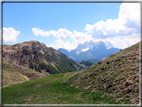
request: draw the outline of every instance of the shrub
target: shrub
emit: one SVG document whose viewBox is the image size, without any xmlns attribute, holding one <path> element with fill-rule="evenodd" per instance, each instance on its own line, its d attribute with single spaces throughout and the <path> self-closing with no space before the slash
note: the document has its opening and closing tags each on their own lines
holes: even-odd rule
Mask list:
<svg viewBox="0 0 142 107">
<path fill-rule="evenodd" d="M 29 68 L 32 69 L 34 68 L 32 61 L 30 64 L 29 62 Z"/>
</svg>

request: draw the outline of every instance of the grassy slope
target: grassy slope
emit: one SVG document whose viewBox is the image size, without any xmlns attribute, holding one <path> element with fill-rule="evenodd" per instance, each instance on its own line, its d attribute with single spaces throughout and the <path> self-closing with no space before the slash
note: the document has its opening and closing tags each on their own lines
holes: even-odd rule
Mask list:
<svg viewBox="0 0 142 107">
<path fill-rule="evenodd" d="M 127 103 L 135 104 L 139 103 L 139 44 L 137 43 L 131 47 L 112 55 L 108 58 L 86 69 L 81 73 L 71 78 L 70 81 L 67 82 L 71 84 L 71 86 L 74 86 L 81 90 L 86 90 L 90 91 L 90 95 L 92 95 L 92 93 L 100 93 L 100 97 L 98 98 L 110 97 L 114 100 L 113 101 L 120 104 L 120 103 L 124 103 L 129 104 Z"/>
<path fill-rule="evenodd" d="M 46 77 L 30 81 L 18 84 L 14 84 L 10 86 L 3 88 L 3 104 L 42 104 L 86 104 L 84 103 L 89 104 L 100 102 L 101 99 L 98 99 L 97 95 L 100 93 L 90 96 L 88 91 L 84 91 L 84 92 L 73 87 L 70 87 L 70 85 L 65 83 L 66 80 L 67 82 L 69 78 L 83 71 L 79 71 L 77 72 L 72 72 L 68 73 L 56 74 L 50 75 Z M 106 102 L 108 102 L 107 100 L 111 101 L 111 99 L 107 98 L 103 100 Z M 112 102 L 111 102 L 109 103 L 114 103 Z"/>
<path fill-rule="evenodd" d="M 20 68 L 15 66 L 15 65 L 12 64 L 8 62 L 4 59 L 3 60 L 3 85 L 4 87 L 12 84 L 19 83 L 23 82 L 28 81 L 31 79 L 29 78 L 36 79 L 42 77 L 46 76 L 45 75 L 40 73 L 33 70 L 28 69 L 26 70 Z"/>
<path fill-rule="evenodd" d="M 30 81 L 24 82 L 25 83 L 14 84 L 3 88 L 3 103 L 6 104 L 16 104 L 14 103 L 21 104 L 86 104 L 103 104 L 110 103 L 108 104 L 114 103 L 112 104 L 119 103 L 137 103 L 138 95 L 138 87 L 136 86 L 138 82 L 138 57 L 136 54 L 136 58 L 132 57 L 132 53 L 136 50 L 138 49 L 138 43 L 137 45 L 122 51 L 106 59 L 100 64 L 99 63 L 88 68 L 82 71 L 66 73 L 50 75 L 46 77 Z M 128 83 L 134 82 L 131 84 L 133 85 L 126 86 L 126 80 L 130 81 Z M 132 89 L 131 92 L 127 93 L 128 89 Z M 121 64 L 121 68 L 123 69 L 120 69 L 120 65 L 118 67 L 118 63 Z M 131 63 L 130 59 L 131 57 L 133 61 Z M 111 63 L 106 65 L 107 61 Z M 126 54 L 128 54 L 129 58 Z M 124 58 L 121 57 L 124 56 Z M 116 61 L 118 60 L 119 62 Z M 134 64 L 135 66 L 132 65 Z M 105 69 L 103 70 L 100 69 Z"/>
</svg>

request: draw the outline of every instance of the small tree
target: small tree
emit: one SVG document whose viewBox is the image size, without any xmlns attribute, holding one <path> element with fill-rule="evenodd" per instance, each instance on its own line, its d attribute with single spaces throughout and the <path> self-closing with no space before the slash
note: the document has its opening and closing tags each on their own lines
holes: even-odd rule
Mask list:
<svg viewBox="0 0 142 107">
<path fill-rule="evenodd" d="M 38 65 L 38 71 L 41 73 L 42 72 L 40 67 Z"/>
<path fill-rule="evenodd" d="M 30 64 L 29 62 L 29 68 L 32 69 L 34 68 L 32 61 Z"/>
<path fill-rule="evenodd" d="M 38 71 L 37 65 L 36 64 L 34 65 L 35 71 Z"/>
</svg>

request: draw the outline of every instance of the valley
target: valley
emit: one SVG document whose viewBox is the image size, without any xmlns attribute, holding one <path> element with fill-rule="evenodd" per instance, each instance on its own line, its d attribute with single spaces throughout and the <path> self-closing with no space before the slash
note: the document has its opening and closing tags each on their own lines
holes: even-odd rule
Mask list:
<svg viewBox="0 0 142 107">
<path fill-rule="evenodd" d="M 141 107 L 142 99 L 142 90 L 141 86 L 142 80 L 141 63 L 142 65 L 142 52 L 141 48 L 142 44 L 141 36 L 142 32 L 141 25 L 141 1 L 120 1 L 114 2 L 108 1 L 68 1 L 35 1 L 25 2 L 7 1 L 3 0 L 1 3 L 2 20 L 1 33 L 1 44 L 0 48 L 1 62 L 1 98 L 0 105 L 1 107 L 10 106 L 15 107 L 22 106 L 22 107 L 26 106 L 30 107 L 35 106 L 37 107 L 42 106 L 54 106 L 58 107 L 82 106 L 86 107 L 103 106 L 103 107 L 110 106 Z"/>
<path fill-rule="evenodd" d="M 140 83 L 139 74 L 140 74 L 139 69 L 139 63 L 141 62 L 141 58 L 139 56 L 139 43 L 136 44 L 117 53 L 111 55 L 107 58 L 102 61 L 100 61 L 96 64 L 94 64 L 87 68 L 78 72 L 77 69 L 71 71 L 67 70 L 69 72 L 62 72 L 61 68 L 59 73 L 47 75 L 43 73 L 44 67 L 42 67 L 42 72 L 35 71 L 36 68 L 27 70 L 21 67 L 26 67 L 26 65 L 22 64 L 22 66 L 19 65 L 15 66 L 16 61 L 12 60 L 14 54 L 8 55 L 5 51 L 3 62 L 3 84 L 5 84 L 2 92 L 3 96 L 3 104 L 139 104 L 140 97 L 139 94 L 139 81 Z M 39 77 L 29 80 L 30 77 L 25 74 L 32 72 Z M 13 75 L 19 77 L 12 82 L 14 83 L 8 83 L 4 82 L 7 78 L 10 82 Z M 80 67 L 80 66 L 75 64 L 73 60 L 72 65 Z M 56 67 L 55 62 L 58 60 L 53 61 Z M 12 84 L 15 83 L 16 80 L 18 84 Z M 46 54 L 42 54 L 41 57 L 43 56 Z M 8 79 L 8 75 L 11 75 Z M 24 83 L 18 83 L 22 81 Z M 36 56 L 32 54 L 33 57 Z M 17 60 L 18 58 L 20 56 L 17 56 Z M 24 60 L 26 56 L 22 59 Z M 38 65 L 41 63 L 36 63 Z M 62 59 L 61 57 L 58 59 Z M 35 63 L 36 61 L 34 61 L 34 65 Z M 78 62 L 81 64 L 82 62 Z M 13 72 L 13 74 L 9 73 Z M 42 74 L 42 78 L 40 78 L 41 76 Z M 29 77 L 27 78 L 23 76 Z M 17 61 L 19 64 L 18 60 Z"/>
</svg>

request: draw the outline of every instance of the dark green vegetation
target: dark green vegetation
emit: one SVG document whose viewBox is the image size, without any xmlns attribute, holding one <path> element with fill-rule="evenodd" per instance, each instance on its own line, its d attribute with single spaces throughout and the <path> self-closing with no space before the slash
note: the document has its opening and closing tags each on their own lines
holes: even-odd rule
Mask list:
<svg viewBox="0 0 142 107">
<path fill-rule="evenodd" d="M 99 63 L 97 62 L 104 60 L 101 58 L 94 58 L 86 60 L 96 64 L 97 63 Z"/>
<path fill-rule="evenodd" d="M 58 74 L 54 74 L 38 79 L 25 82 L 24 83 L 14 84 L 3 88 L 3 104 L 16 104 L 14 103 L 21 104 L 138 104 L 139 102 L 139 60 L 140 62 L 139 55 L 139 44 L 137 44 L 130 47 L 110 56 L 104 60 L 97 63 L 86 69 L 81 71 L 64 73 Z"/>
<path fill-rule="evenodd" d="M 94 63 L 87 61 L 83 61 L 79 64 L 84 64 L 89 67 L 90 66 L 94 64 Z"/>
<path fill-rule="evenodd" d="M 44 73 L 55 74 L 69 72 L 75 71 L 77 70 L 76 68 L 81 66 L 78 65 L 72 60 L 65 55 L 54 49 L 50 47 L 48 47 L 42 43 L 41 43 L 37 41 L 28 41 L 30 42 L 26 42 L 13 45 L 3 45 L 3 58 L 13 64 L 25 69 L 32 69 L 41 73 L 41 72 Z"/>
</svg>

